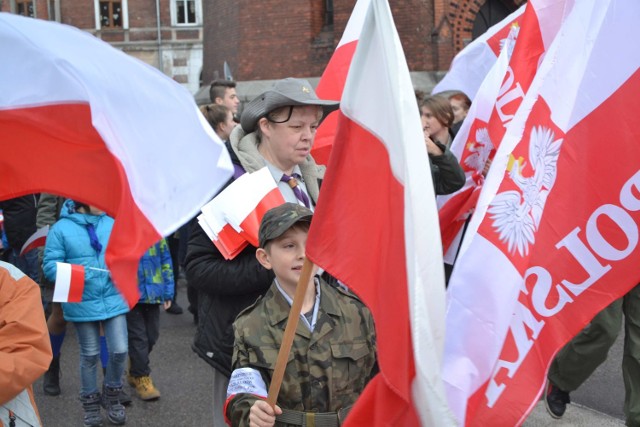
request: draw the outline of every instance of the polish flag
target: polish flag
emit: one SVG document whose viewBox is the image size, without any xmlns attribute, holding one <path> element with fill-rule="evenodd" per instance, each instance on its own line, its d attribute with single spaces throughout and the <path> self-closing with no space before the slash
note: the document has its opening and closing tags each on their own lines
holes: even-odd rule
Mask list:
<svg viewBox="0 0 640 427">
<path fill-rule="evenodd" d="M 202 207 L 202 214 L 197 218 L 200 225 L 226 260 L 234 259 L 248 244 L 247 240 L 227 222 L 225 218 L 224 207 L 233 203 L 233 194 L 225 189 L 211 201 Z"/>
<path fill-rule="evenodd" d="M 371 0 L 358 0 L 355 5 L 342 37 L 333 55 L 323 73 L 316 89 L 317 96 L 322 99 L 332 99 L 337 100 L 341 99 L 350 64 L 361 32 L 365 15 Z M 329 115 L 318 128 L 311 153 L 315 161 L 320 164 L 328 165 L 332 146 L 334 141 L 338 119 L 338 112 Z"/>
<path fill-rule="evenodd" d="M 57 270 L 54 292 L 52 302 L 69 303 L 77 303 L 82 301 L 85 279 L 85 270 L 83 265 L 69 264 L 68 263 L 56 262 Z"/>
<path fill-rule="evenodd" d="M 381 426 L 454 425 L 453 417 L 448 409 L 440 374 L 444 335 L 444 278 L 434 193 L 419 115 L 407 64 L 388 4 L 385 0 L 371 0 L 346 82 L 339 115 L 336 141 L 310 231 L 306 254 L 314 263 L 325 269 L 357 293 L 372 311 L 376 326 L 380 373 L 367 386 L 346 419 L 345 426 Z"/>
<path fill-rule="evenodd" d="M 500 50 L 513 26 L 521 26 L 520 21 L 526 7 L 526 3 L 491 28 L 468 45 L 455 56 L 449 70 L 442 80 L 433 88 L 432 93 L 436 94 L 450 90 L 461 91 L 467 95 L 471 100 L 475 98 L 477 91 L 499 56 Z"/>
<path fill-rule="evenodd" d="M 453 141 L 451 149 L 460 162 L 466 176 L 466 182 L 462 189 L 450 195 L 438 196 L 440 225 L 446 261 L 453 264 L 465 222 L 473 212 L 484 181 L 483 171 L 487 160 L 491 161 L 508 127 L 520 105 L 536 74 L 540 60 L 558 32 L 563 21 L 573 6 L 574 0 L 531 0 L 520 19 L 522 26 L 513 25 L 503 45 L 503 59 L 497 62 L 485 79 L 460 130 Z"/>
<path fill-rule="evenodd" d="M 557 351 L 605 307 L 623 295 L 639 282 L 640 170 L 636 162 L 620 160 L 640 158 L 640 130 L 634 125 L 640 106 L 640 55 L 619 49 L 621 40 L 636 40 L 639 35 L 640 3 L 630 0 L 605 0 L 594 2 L 577 2 L 548 50 L 526 96 L 507 131 L 491 167 L 449 285 L 446 326 L 449 333 L 446 338 L 443 374 L 450 405 L 459 419 L 469 425 L 522 425 L 543 391 L 547 369 Z M 603 149 L 603 141 L 615 141 L 615 150 Z"/>
<path fill-rule="evenodd" d="M 234 259 L 249 243 L 236 231 L 228 223 L 213 221 L 204 214 L 200 214 L 197 218 L 199 224 L 226 260 Z"/>
<path fill-rule="evenodd" d="M 0 57 L 4 58 L 0 72 L 0 168 L 0 200 L 41 191 L 58 194 L 89 203 L 104 210 L 116 219 L 106 252 L 106 260 L 116 284 L 131 307 L 138 301 L 137 271 L 140 257 L 154 243 L 192 218 L 230 176 L 232 168 L 226 149 L 199 112 L 191 94 L 180 85 L 157 70 L 110 46 L 84 31 L 66 25 L 0 12 Z"/>
<path fill-rule="evenodd" d="M 225 191 L 230 191 L 233 196 L 233 203 L 224 207 L 225 218 L 229 224 L 253 246 L 259 247 L 258 236 L 259 227 L 263 216 L 269 209 L 282 205 L 285 201 L 269 169 L 265 167 L 255 172 L 248 174 L 246 173 L 232 183 Z"/>
<path fill-rule="evenodd" d="M 20 256 L 21 256 L 30 251 L 36 248 L 41 247 L 45 245 L 49 229 L 49 224 L 37 230 L 34 234 L 29 237 L 22 247 L 20 252 Z"/>
<path fill-rule="evenodd" d="M 213 242 L 221 251 L 226 259 L 233 259 L 248 243 L 256 247 L 259 247 L 258 236 L 259 227 L 263 216 L 270 209 L 285 203 L 284 199 L 268 168 L 265 167 L 253 173 L 245 173 L 235 180 L 210 202 L 202 208 L 203 219 L 206 223 L 202 228 L 208 233 L 208 229 L 213 232 Z"/>
</svg>

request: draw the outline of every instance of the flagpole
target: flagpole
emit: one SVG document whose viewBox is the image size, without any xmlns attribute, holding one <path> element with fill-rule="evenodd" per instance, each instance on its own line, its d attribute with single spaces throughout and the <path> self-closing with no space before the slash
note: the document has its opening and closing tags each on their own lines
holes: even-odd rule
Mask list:
<svg viewBox="0 0 640 427">
<path fill-rule="evenodd" d="M 300 316 L 302 305 L 311 276 L 312 270 L 314 265 L 306 256 L 293 300 L 283 338 L 279 351 L 274 371 L 268 393 L 267 402 L 271 407 L 275 407 L 289 355 L 292 345 L 293 340 Z"/>
</svg>

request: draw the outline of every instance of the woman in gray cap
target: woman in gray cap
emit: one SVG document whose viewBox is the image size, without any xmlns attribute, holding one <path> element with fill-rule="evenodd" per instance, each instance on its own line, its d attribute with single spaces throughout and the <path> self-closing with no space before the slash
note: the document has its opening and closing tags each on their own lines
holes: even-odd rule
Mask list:
<svg viewBox="0 0 640 427">
<path fill-rule="evenodd" d="M 235 168 L 234 179 L 246 172 L 251 173 L 267 166 L 286 201 L 301 204 L 313 209 L 317 200 L 320 182 L 324 175 L 324 166 L 317 165 L 309 153 L 313 145 L 317 127 L 327 114 L 338 108 L 338 101 L 320 100 L 307 80 L 288 78 L 276 82 L 273 87 L 249 103 L 244 110 L 241 119 L 241 126 L 236 127 L 230 137 L 229 152 Z M 198 290 L 199 308 L 199 322 L 193 345 L 194 351 L 214 368 L 214 426 L 225 426 L 223 410 L 231 368 L 234 336 L 232 324 L 238 314 L 266 292 L 273 279 L 272 273 L 261 266 L 255 256 L 256 248 L 250 245 L 232 260 L 225 260 L 199 225 L 194 221 L 187 251 L 186 268 L 189 285 Z"/>
</svg>

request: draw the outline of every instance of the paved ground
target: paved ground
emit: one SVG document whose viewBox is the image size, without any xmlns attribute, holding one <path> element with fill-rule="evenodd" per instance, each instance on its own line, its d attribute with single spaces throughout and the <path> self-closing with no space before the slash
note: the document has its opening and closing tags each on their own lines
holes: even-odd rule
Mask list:
<svg viewBox="0 0 640 427">
<path fill-rule="evenodd" d="M 209 401 L 211 382 L 211 368 L 194 354 L 190 347 L 195 329 L 191 315 L 186 311 L 187 303 L 184 289 L 180 289 L 178 300 L 185 310 L 184 314 L 176 316 L 161 312 L 161 331 L 159 341 L 151 356 L 152 378 L 162 393 L 161 399 L 154 402 L 144 402 L 136 398 L 127 410 L 128 420 L 127 425 L 136 427 L 167 426 L 211 426 L 211 405 Z M 612 426 L 623 425 L 622 402 L 625 397 L 620 369 L 622 343 L 619 339 L 607 360 L 581 389 L 572 394 L 573 401 L 579 404 L 570 405 L 563 420 L 557 421 L 548 416 L 543 404 L 537 406 L 525 423 L 525 427 Z M 81 406 L 77 399 L 79 389 L 78 358 L 78 346 L 74 329 L 70 327 L 62 351 L 62 376 L 61 381 L 62 395 L 55 397 L 45 396 L 42 392 L 41 379 L 33 386 L 44 426 L 66 427 L 82 426 L 82 415 Z"/>
</svg>

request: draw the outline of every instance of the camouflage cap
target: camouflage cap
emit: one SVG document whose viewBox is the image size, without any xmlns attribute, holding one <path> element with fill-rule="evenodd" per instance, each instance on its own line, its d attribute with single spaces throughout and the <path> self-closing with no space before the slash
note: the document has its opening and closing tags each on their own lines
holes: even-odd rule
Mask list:
<svg viewBox="0 0 640 427">
<path fill-rule="evenodd" d="M 281 236 L 296 223 L 305 221 L 310 222 L 314 213 L 310 209 L 295 203 L 284 203 L 283 205 L 273 208 L 266 212 L 261 222 L 259 230 L 259 244 L 262 249 L 268 242 Z"/>
</svg>

